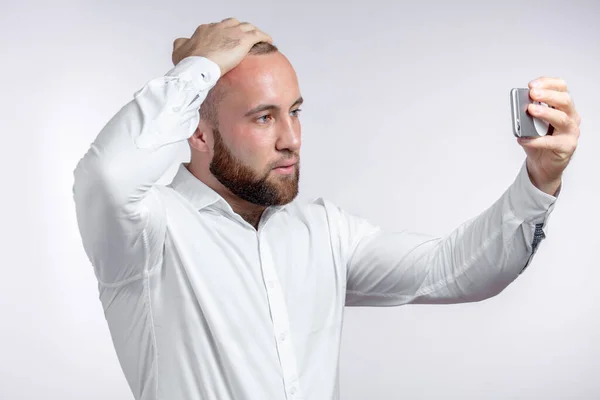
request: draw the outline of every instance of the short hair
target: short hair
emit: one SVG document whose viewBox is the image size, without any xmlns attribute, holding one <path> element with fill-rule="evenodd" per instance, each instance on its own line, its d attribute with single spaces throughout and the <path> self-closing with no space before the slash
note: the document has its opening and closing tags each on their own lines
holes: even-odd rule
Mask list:
<svg viewBox="0 0 600 400">
<path fill-rule="evenodd" d="M 217 119 L 218 106 L 221 100 L 225 97 L 226 91 L 221 82 L 217 82 L 213 88 L 208 92 L 207 96 L 200 106 L 200 120 L 205 120 L 211 123 L 216 128 L 218 125 L 218 117 Z M 278 48 L 273 44 L 266 42 L 258 42 L 249 50 L 248 55 L 262 55 L 277 52 Z"/>
</svg>

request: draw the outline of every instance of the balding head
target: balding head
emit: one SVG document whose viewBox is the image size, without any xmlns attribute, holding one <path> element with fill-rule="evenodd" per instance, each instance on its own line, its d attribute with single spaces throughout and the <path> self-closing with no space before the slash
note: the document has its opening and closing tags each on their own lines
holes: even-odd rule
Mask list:
<svg viewBox="0 0 600 400">
<path fill-rule="evenodd" d="M 207 122 L 211 125 L 216 128 L 218 127 L 218 108 L 219 104 L 226 94 L 228 83 L 227 76 L 221 78 L 209 92 L 207 96 L 200 106 L 200 119 Z M 258 42 L 248 51 L 248 56 L 256 56 L 278 52 L 278 48 L 273 44 L 266 42 Z"/>
<path fill-rule="evenodd" d="M 191 149 L 191 167 L 194 175 L 233 202 L 241 201 L 261 207 L 288 203 L 295 197 L 298 191 L 300 149 L 301 143 L 301 126 L 299 118 L 300 106 L 303 102 L 296 73 L 288 59 L 273 46 L 267 43 L 258 43 L 239 64 L 221 77 L 201 105 L 199 125 L 189 141 Z"/>
</svg>

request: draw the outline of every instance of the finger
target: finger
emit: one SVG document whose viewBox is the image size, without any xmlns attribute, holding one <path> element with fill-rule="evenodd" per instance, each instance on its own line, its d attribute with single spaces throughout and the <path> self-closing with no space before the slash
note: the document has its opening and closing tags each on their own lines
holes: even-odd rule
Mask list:
<svg viewBox="0 0 600 400">
<path fill-rule="evenodd" d="M 258 29 L 257 27 L 250 23 L 246 22 L 241 22 L 238 26 L 242 31 L 247 32 Z"/>
<path fill-rule="evenodd" d="M 530 89 L 530 97 L 534 100 L 546 103 L 547 104 L 565 112 L 568 116 L 574 117 L 576 113 L 574 107 L 572 99 L 569 93 L 560 91 L 553 90 L 549 90 L 537 88 Z"/>
<path fill-rule="evenodd" d="M 267 42 L 272 44 L 273 40 L 271 36 L 260 30 L 260 29 L 256 28 L 256 29 L 246 32 L 251 35 L 252 35 L 251 38 L 253 43 L 263 42 Z"/>
<path fill-rule="evenodd" d="M 544 89 L 554 90 L 558 91 L 567 92 L 568 90 L 566 83 L 563 79 L 559 78 L 551 77 L 540 77 L 536 79 L 529 82 L 528 86 L 530 89 L 536 87 Z"/>
<path fill-rule="evenodd" d="M 178 38 L 174 40 L 173 45 L 173 49 L 177 49 L 178 48 L 190 39 L 184 38 Z"/>
<path fill-rule="evenodd" d="M 228 17 L 230 18 L 223 19 L 220 23 L 224 26 L 234 26 L 239 24 L 239 20 L 233 17 Z"/>
<path fill-rule="evenodd" d="M 564 111 L 532 103 L 528 105 L 527 111 L 534 117 L 544 120 L 551 124 L 555 129 L 555 134 L 566 133 L 572 133 L 576 128 L 575 121 L 564 112 Z"/>
<path fill-rule="evenodd" d="M 254 25 L 248 22 L 241 22 L 238 26 L 242 31 L 250 34 L 255 37 L 253 37 L 254 44 L 263 41 L 267 42 L 272 43 L 272 39 L 269 35 L 262 31 Z"/>
<path fill-rule="evenodd" d="M 532 149 L 549 150 L 560 156 L 561 155 L 567 157 L 572 154 L 573 154 L 577 146 L 577 140 L 567 136 L 549 136 L 548 135 L 540 137 L 517 138 L 517 142 L 522 146 Z"/>
</svg>

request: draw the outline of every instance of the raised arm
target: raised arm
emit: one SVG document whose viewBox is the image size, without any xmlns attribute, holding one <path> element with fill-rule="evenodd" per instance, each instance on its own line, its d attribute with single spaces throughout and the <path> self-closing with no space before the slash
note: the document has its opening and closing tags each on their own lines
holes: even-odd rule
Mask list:
<svg viewBox="0 0 600 400">
<path fill-rule="evenodd" d="M 394 306 L 411 303 L 455 303 L 479 301 L 493 296 L 499 293 L 518 277 L 530 262 L 540 242 L 545 236 L 543 230 L 557 198 L 537 189 L 529 179 L 525 161 L 515 181 L 492 206 L 474 218 L 465 222 L 446 236 L 440 237 L 410 231 L 386 232 L 363 219 L 349 214 L 330 204 L 327 208 L 329 216 L 339 230 L 340 248 L 347 268 L 346 306 Z"/>
<path fill-rule="evenodd" d="M 411 303 L 452 303 L 477 301 L 497 295 L 528 266 L 545 235 L 544 229 L 562 187 L 562 176 L 577 147 L 580 134 L 581 117 L 575 107 L 564 80 L 551 77 L 539 77 L 529 83 L 531 98 L 551 107 L 529 104 L 528 110 L 534 117 L 545 121 L 555 128 L 553 135 L 517 139 L 527 156 L 515 181 L 493 205 L 478 216 L 464 223 L 444 238 L 403 231 L 395 233 L 384 232 L 363 220 L 332 209 L 340 228 L 341 248 L 346 249 L 344 256 L 347 263 L 347 305 L 369 305 L 390 306 Z"/>
<path fill-rule="evenodd" d="M 230 18 L 216 24 L 200 25 L 190 39 L 179 38 L 175 41 L 172 59 L 176 66 L 163 76 L 150 81 L 133 95 L 133 99 L 119 110 L 102 129 L 74 170 L 73 192 L 79 229 L 85 251 L 94 267 L 99 281 L 106 284 L 118 284 L 139 278 L 160 260 L 166 227 L 165 214 L 156 183 L 173 163 L 180 147 L 195 131 L 199 123 L 199 109 L 202 102 L 220 77 L 239 64 L 254 44 L 263 41 L 271 42 L 271 38 L 252 25 Z"/>
</svg>

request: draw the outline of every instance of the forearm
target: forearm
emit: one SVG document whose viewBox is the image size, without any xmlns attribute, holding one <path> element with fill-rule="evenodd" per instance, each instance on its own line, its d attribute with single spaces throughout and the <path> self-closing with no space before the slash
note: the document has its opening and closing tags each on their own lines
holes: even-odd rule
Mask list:
<svg viewBox="0 0 600 400">
<path fill-rule="evenodd" d="M 523 166 L 514 182 L 492 206 L 475 218 L 465 223 L 438 243 L 435 249 L 431 251 L 429 263 L 431 271 L 417 293 L 414 302 L 442 303 L 476 301 L 491 297 L 499 293 L 519 275 L 531 261 L 533 254 L 543 235 L 542 228 L 554 206 L 555 198 L 544 193 L 530 181 L 527 168 Z M 535 239 L 536 224 L 538 235 Z M 558 187 L 552 192 L 557 194 Z"/>
<path fill-rule="evenodd" d="M 538 190 L 531 182 L 523 165 L 516 179 L 494 204 L 476 217 L 462 224 L 448 235 L 441 237 L 410 231 L 386 232 L 373 226 L 363 219 L 345 215 L 336 218 L 343 222 L 338 230 L 349 233 L 347 239 L 342 239 L 342 243 L 348 243 L 349 255 L 347 276 L 346 305 L 377 306 L 394 306 L 411 303 L 455 303 L 481 300 L 496 295 L 518 276 L 529 263 L 540 239 L 544 237 L 543 229 L 556 199 Z"/>
<path fill-rule="evenodd" d="M 164 174 L 172 164 L 180 148 L 181 143 L 192 135 L 199 122 L 199 108 L 207 93 L 219 77 L 219 67 L 210 61 L 200 57 L 194 57 L 182 61 L 164 76 L 151 81 L 134 94 L 134 99 L 127 104 L 105 125 L 75 169 L 74 191 L 94 193 L 102 195 L 116 207 L 133 206 L 141 201 L 149 190 Z M 202 73 L 210 77 L 206 81 L 202 79 Z"/>
</svg>

